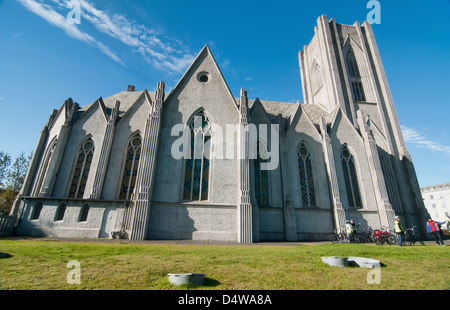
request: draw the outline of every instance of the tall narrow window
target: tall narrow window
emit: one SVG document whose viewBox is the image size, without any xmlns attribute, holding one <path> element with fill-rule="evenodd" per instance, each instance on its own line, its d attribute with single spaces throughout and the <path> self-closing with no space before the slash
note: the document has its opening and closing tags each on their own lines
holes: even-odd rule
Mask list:
<svg viewBox="0 0 450 310">
<path fill-rule="evenodd" d="M 269 205 L 269 178 L 268 171 L 261 169 L 261 163 L 268 161 L 261 158 L 260 153 L 260 145 L 258 141 L 257 146 L 257 158 L 253 160 L 254 164 L 254 173 L 255 193 L 257 204 L 260 206 Z"/>
<path fill-rule="evenodd" d="M 82 198 L 84 193 L 90 168 L 92 161 L 94 149 L 94 145 L 91 139 L 87 140 L 82 146 L 80 150 L 76 164 L 71 186 L 69 194 L 69 198 Z"/>
<path fill-rule="evenodd" d="M 347 54 L 347 60 L 348 70 L 350 74 L 351 77 L 361 77 L 357 63 L 356 58 L 353 51 L 351 50 L 349 50 Z"/>
<path fill-rule="evenodd" d="M 88 205 L 84 205 L 81 209 L 80 211 L 79 220 L 77 221 L 82 222 L 86 222 L 87 220 L 88 215 L 89 213 L 89 209 L 90 209 Z"/>
<path fill-rule="evenodd" d="M 311 160 L 311 156 L 309 151 L 307 147 L 303 144 L 301 144 L 297 155 L 298 157 L 298 165 L 300 180 L 302 203 L 303 206 L 312 206 L 316 205 L 315 196 L 312 167 Z"/>
<path fill-rule="evenodd" d="M 346 146 L 344 146 L 341 155 L 342 166 L 344 174 L 344 177 L 349 206 L 352 207 L 362 207 L 362 203 L 358 184 L 358 180 L 355 167 L 354 160 L 352 155 Z"/>
<path fill-rule="evenodd" d="M 128 146 L 127 151 L 125 164 L 123 172 L 122 181 L 120 192 L 119 199 L 126 200 L 130 199 L 135 187 L 136 183 L 137 173 L 140 157 L 142 140 L 141 140 L 140 136 L 136 136 L 132 138 Z"/>
<path fill-rule="evenodd" d="M 42 209 L 42 203 L 39 202 L 34 206 L 33 211 L 31 218 L 31 220 L 35 220 L 39 219 Z"/>
<path fill-rule="evenodd" d="M 322 78 L 321 69 L 319 65 L 315 60 L 314 62 L 311 70 L 312 80 L 312 84 L 313 94 L 314 94 L 320 89 L 323 84 Z"/>
<path fill-rule="evenodd" d="M 185 174 L 183 200 L 190 201 L 199 201 L 208 200 L 209 184 L 210 162 L 209 158 L 210 150 L 211 129 L 209 121 L 203 111 L 199 111 L 193 118 L 189 125 L 191 137 L 191 156 L 186 159 Z"/>
<path fill-rule="evenodd" d="M 45 154 L 45 156 L 40 170 L 37 179 L 37 185 L 36 183 L 35 189 L 33 193 L 34 196 L 38 196 L 41 192 L 43 189 L 44 182 L 45 178 L 48 173 L 49 164 L 50 162 L 55 149 L 57 140 L 56 140 L 52 142 L 52 143 L 48 148 Z"/>
<path fill-rule="evenodd" d="M 350 49 L 347 54 L 346 56 L 348 72 L 349 72 L 353 98 L 356 101 L 366 101 L 363 85 L 359 68 L 358 67 L 357 61 L 355 56 L 353 50 Z"/>
<path fill-rule="evenodd" d="M 55 221 L 62 221 L 64 218 L 65 213 L 66 209 L 66 205 L 65 204 L 61 204 L 57 209 L 55 216 Z"/>
<path fill-rule="evenodd" d="M 362 82 L 352 82 L 352 88 L 353 96 L 356 101 L 366 101 L 366 97 L 365 96 L 363 87 Z"/>
</svg>

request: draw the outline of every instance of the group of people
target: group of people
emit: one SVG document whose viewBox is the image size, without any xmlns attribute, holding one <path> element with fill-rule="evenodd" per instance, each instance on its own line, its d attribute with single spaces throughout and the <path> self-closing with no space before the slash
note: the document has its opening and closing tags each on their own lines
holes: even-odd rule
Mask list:
<svg viewBox="0 0 450 310">
<path fill-rule="evenodd" d="M 427 230 L 428 233 L 433 235 L 434 238 L 438 246 L 445 246 L 442 236 L 443 234 L 441 227 L 441 225 L 447 224 L 447 228 L 450 228 L 450 219 L 445 222 L 437 222 L 429 218 L 426 224 Z M 403 236 L 405 234 L 405 230 L 400 222 L 400 217 L 396 215 L 394 225 L 394 230 L 395 232 L 398 236 L 398 242 L 399 246 L 402 246 Z"/>
<path fill-rule="evenodd" d="M 438 246 L 445 246 L 442 236 L 443 234 L 441 227 L 445 223 L 450 230 L 450 217 L 446 222 L 438 222 L 434 221 L 430 218 L 426 224 L 428 234 L 432 234 Z M 394 230 L 398 237 L 398 245 L 401 246 L 403 245 L 403 237 L 405 233 L 405 230 L 401 224 L 399 216 L 395 216 Z M 350 239 L 352 235 L 357 233 L 357 227 L 361 224 L 357 224 L 352 220 L 346 220 L 346 232 Z"/>
</svg>

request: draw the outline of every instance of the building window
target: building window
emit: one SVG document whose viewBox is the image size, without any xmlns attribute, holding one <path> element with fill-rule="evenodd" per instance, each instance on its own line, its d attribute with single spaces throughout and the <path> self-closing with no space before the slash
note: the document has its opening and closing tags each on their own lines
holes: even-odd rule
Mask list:
<svg viewBox="0 0 450 310">
<path fill-rule="evenodd" d="M 432 195 L 430 195 L 430 200 L 433 200 L 434 198 L 434 196 Z"/>
<path fill-rule="evenodd" d="M 123 171 L 122 182 L 120 192 L 119 199 L 123 200 L 127 200 L 131 198 L 131 195 L 134 191 L 135 186 L 137 177 L 137 172 L 140 158 L 142 141 L 140 136 L 135 136 L 137 137 L 132 138 L 128 146 L 127 151 L 124 169 Z"/>
<path fill-rule="evenodd" d="M 366 98 L 364 92 L 363 86 L 361 82 L 352 82 L 352 88 L 353 96 L 356 101 L 366 101 Z"/>
<path fill-rule="evenodd" d="M 32 195 L 37 196 L 42 192 L 45 178 L 48 173 L 48 170 L 51 159 L 55 149 L 57 140 L 54 140 L 47 150 L 46 153 L 43 163 L 38 175 L 37 179 L 37 183 L 35 192 Z"/>
<path fill-rule="evenodd" d="M 92 161 L 94 149 L 94 145 L 91 139 L 87 140 L 82 146 L 80 150 L 76 164 L 72 182 L 69 194 L 69 198 L 82 198 L 84 193 L 89 173 L 90 168 Z"/>
<path fill-rule="evenodd" d="M 297 155 L 298 157 L 298 165 L 300 180 L 302 203 L 303 206 L 312 206 L 316 205 L 315 196 L 312 168 L 310 152 L 309 151 L 304 144 L 301 144 Z"/>
<path fill-rule="evenodd" d="M 321 69 L 319 65 L 315 60 L 314 62 L 311 71 L 311 77 L 312 77 L 311 81 L 312 85 L 313 93 L 314 94 L 322 87 L 323 83 L 321 71 Z"/>
<path fill-rule="evenodd" d="M 209 120 L 203 111 L 198 111 L 194 116 L 189 124 L 190 130 L 191 147 L 190 154 L 186 160 L 184 185 L 183 200 L 188 201 L 203 201 L 208 200 L 209 186 L 210 162 L 209 158 L 210 150 L 210 143 L 208 143 L 211 138 L 211 128 Z"/>
<path fill-rule="evenodd" d="M 361 77 L 357 63 L 356 58 L 353 51 L 351 50 L 349 50 L 347 54 L 347 65 L 349 73 L 351 77 L 356 77 L 360 78 Z"/>
<path fill-rule="evenodd" d="M 39 202 L 34 206 L 33 211 L 31 218 L 31 220 L 35 220 L 39 219 L 42 209 L 43 208 L 41 203 Z"/>
<path fill-rule="evenodd" d="M 257 158 L 253 160 L 254 164 L 254 173 L 255 191 L 255 195 L 258 206 L 262 206 L 269 205 L 269 179 L 268 170 L 261 169 L 261 163 L 269 161 L 266 159 L 262 159 L 260 155 L 260 145 L 258 141 L 257 146 Z"/>
<path fill-rule="evenodd" d="M 55 219 L 53 220 L 58 221 L 62 221 L 64 218 L 65 213 L 66 209 L 66 205 L 65 204 L 61 204 L 58 208 L 56 212 Z"/>
<path fill-rule="evenodd" d="M 346 56 L 347 67 L 349 72 L 353 98 L 356 101 L 366 101 L 366 97 L 364 91 L 362 80 L 359 68 L 358 67 L 357 61 L 355 56 L 353 50 L 349 50 Z"/>
<path fill-rule="evenodd" d="M 354 160 L 353 156 L 348 149 L 347 146 L 344 146 L 341 155 L 342 166 L 344 174 L 344 177 L 349 206 L 352 207 L 362 207 L 362 204 L 360 192 L 358 184 L 358 180 L 356 172 Z"/>
<path fill-rule="evenodd" d="M 205 83 L 209 81 L 209 73 L 207 72 L 200 72 L 197 76 L 198 81 L 202 83 Z"/>
<path fill-rule="evenodd" d="M 81 209 L 80 211 L 79 222 L 86 222 L 87 220 L 88 215 L 89 213 L 89 209 L 90 209 L 88 205 L 84 205 Z"/>
</svg>

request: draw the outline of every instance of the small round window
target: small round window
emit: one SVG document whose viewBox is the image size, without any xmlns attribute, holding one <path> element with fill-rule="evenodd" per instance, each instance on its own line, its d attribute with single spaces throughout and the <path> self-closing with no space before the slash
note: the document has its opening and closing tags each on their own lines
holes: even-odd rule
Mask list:
<svg viewBox="0 0 450 310">
<path fill-rule="evenodd" d="M 209 73 L 205 72 L 200 72 L 197 76 L 198 81 L 202 83 L 205 83 L 209 81 Z"/>
</svg>

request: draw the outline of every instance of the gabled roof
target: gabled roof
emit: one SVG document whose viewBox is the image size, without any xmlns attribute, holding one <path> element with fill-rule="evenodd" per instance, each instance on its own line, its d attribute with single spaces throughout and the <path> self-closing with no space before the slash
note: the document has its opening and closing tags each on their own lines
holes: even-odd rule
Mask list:
<svg viewBox="0 0 450 310">
<path fill-rule="evenodd" d="M 203 56 L 210 57 L 214 66 L 217 71 L 219 78 L 221 81 L 227 92 L 231 102 L 235 104 L 236 111 L 238 111 L 238 107 L 226 81 L 218 65 L 207 44 L 206 44 L 186 71 L 182 77 L 175 86 L 167 97 L 166 96 L 165 102 L 168 102 L 173 95 L 177 92 L 187 77 L 200 61 Z"/>
<path fill-rule="evenodd" d="M 102 99 L 106 109 L 107 114 L 109 115 L 111 111 L 115 106 L 116 101 L 120 101 L 119 117 L 122 117 L 136 102 L 139 98 L 143 95 L 144 91 L 123 91 L 108 97 Z M 97 102 L 97 99 L 94 103 L 82 107 L 77 111 L 82 114 L 83 114 L 93 105 Z M 153 93 L 150 94 L 153 95 Z"/>
</svg>

